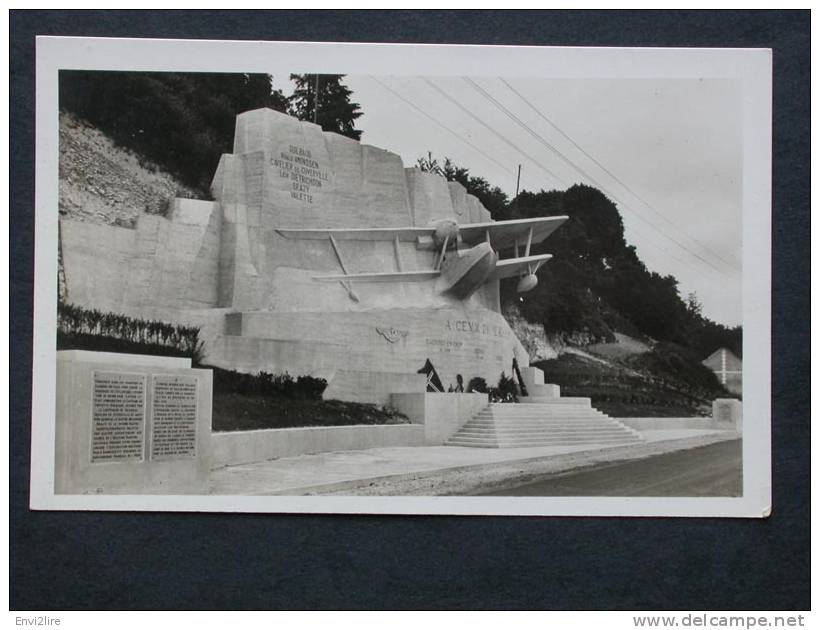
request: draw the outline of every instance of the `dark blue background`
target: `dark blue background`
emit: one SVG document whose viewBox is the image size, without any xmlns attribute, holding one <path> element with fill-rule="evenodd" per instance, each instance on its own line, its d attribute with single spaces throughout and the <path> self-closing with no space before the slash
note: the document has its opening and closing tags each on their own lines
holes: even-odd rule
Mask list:
<svg viewBox="0 0 820 630">
<path fill-rule="evenodd" d="M 809 298 L 810 36 L 809 11 L 607 11 L 375 12 L 291 11 L 273 12 L 11 11 L 11 206 L 10 605 L 12 609 L 209 608 L 246 609 L 316 608 L 759 609 L 810 609 Z M 34 181 L 34 35 L 542 45 L 761 47 L 774 48 L 773 387 L 774 515 L 765 520 L 337 516 L 32 512 L 28 510 Z"/>
</svg>

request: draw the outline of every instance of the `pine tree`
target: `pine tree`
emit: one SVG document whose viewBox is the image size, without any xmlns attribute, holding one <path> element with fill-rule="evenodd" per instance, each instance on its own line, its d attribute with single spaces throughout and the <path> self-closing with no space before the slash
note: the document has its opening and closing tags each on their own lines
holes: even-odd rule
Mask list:
<svg viewBox="0 0 820 630">
<path fill-rule="evenodd" d="M 352 91 L 342 83 L 343 75 L 290 74 L 290 78 L 296 85 L 294 92 L 289 98 L 289 113 L 301 120 L 313 122 L 315 117 L 315 121 L 325 131 L 335 132 L 359 141 L 362 132 L 354 127 L 356 120 L 363 115 L 358 103 L 351 102 Z M 315 107 L 317 76 L 319 88 L 318 111 Z"/>
</svg>

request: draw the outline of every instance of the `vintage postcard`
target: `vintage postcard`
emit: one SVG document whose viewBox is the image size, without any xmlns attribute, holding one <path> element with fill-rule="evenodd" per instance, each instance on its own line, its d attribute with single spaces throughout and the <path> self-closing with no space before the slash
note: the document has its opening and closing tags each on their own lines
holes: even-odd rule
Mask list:
<svg viewBox="0 0 820 630">
<path fill-rule="evenodd" d="M 770 443 L 771 57 L 770 50 L 565 48 L 60 38 L 42 37 L 37 41 L 35 323 L 30 506 L 35 509 L 384 513 L 409 514 L 768 516 L 771 503 Z"/>
</svg>

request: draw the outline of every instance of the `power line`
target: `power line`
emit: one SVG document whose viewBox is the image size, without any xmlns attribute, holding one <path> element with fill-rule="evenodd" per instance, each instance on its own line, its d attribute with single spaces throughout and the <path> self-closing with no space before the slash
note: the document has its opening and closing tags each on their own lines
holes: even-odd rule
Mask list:
<svg viewBox="0 0 820 630">
<path fill-rule="evenodd" d="M 547 141 L 474 81 L 468 77 L 461 77 L 480 94 L 492 103 L 508 117 L 524 129 L 538 141 L 586 178 L 608 194 L 625 209 L 630 211 L 636 217 L 648 225 L 659 233 L 702 262 L 716 271 L 724 275 L 729 275 L 724 271 L 718 268 L 711 262 L 704 258 L 681 242 L 641 215 L 609 191 L 594 178 L 566 157 L 557 149 Z"/>
<path fill-rule="evenodd" d="M 511 147 L 518 153 L 524 156 L 539 168 L 566 187 L 568 183 L 545 167 L 537 160 L 526 153 L 513 143 L 490 126 L 452 97 L 425 77 L 421 77 L 423 81 L 450 102 L 476 121 Z"/>
<path fill-rule="evenodd" d="M 373 75 L 372 79 L 385 89 L 391 93 L 396 97 L 440 127 L 444 129 L 487 159 L 512 175 L 514 172 L 506 166 L 494 158 L 483 151 L 473 143 L 466 139 L 449 127 L 442 123 L 419 107 L 404 97 L 395 90 Z"/>
<path fill-rule="evenodd" d="M 704 245 L 685 233 L 680 226 L 665 215 L 657 210 L 639 194 L 615 174 L 582 147 L 539 109 L 519 91 L 512 86 L 505 78 L 499 76 L 499 80 L 513 92 L 539 116 L 581 152 L 651 211 L 663 219 L 690 240 L 719 260 L 736 270 L 736 263 L 728 260 L 710 248 Z"/>
<path fill-rule="evenodd" d="M 462 78 L 515 122 L 521 126 L 541 143 L 585 177 L 607 193 L 617 202 L 639 219 L 654 229 L 663 236 L 675 243 L 680 247 L 716 271 L 725 275 L 725 272 L 719 269 L 712 263 L 704 258 L 670 235 L 666 233 L 653 223 L 639 214 L 633 209 L 604 188 L 599 182 L 566 157 L 556 148 L 528 126 L 517 116 L 505 107 L 469 77 Z"/>
<path fill-rule="evenodd" d="M 370 77 L 386 90 L 390 92 L 394 96 L 435 124 L 454 136 L 459 140 L 466 144 L 478 153 L 510 174 L 515 174 L 512 170 L 485 152 L 473 143 L 466 139 L 449 127 L 407 99 L 398 92 L 376 77 Z M 690 263 L 674 255 L 655 243 L 638 229 L 633 227 L 629 228 L 640 236 L 644 236 L 648 245 L 695 271 L 698 271 Z M 528 158 L 537 165 L 539 163 L 532 158 Z M 455 103 L 461 110 L 465 109 L 459 104 Z M 482 125 L 486 127 L 483 121 L 479 121 Z"/>
</svg>

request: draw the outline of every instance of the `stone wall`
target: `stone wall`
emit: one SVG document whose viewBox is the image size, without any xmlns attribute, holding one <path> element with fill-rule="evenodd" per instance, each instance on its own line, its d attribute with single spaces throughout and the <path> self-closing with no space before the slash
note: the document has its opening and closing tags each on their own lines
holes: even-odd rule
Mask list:
<svg viewBox="0 0 820 630">
<path fill-rule="evenodd" d="M 489 404 L 488 395 L 477 393 L 396 393 L 391 396 L 391 404 L 414 422 L 424 425 L 425 445 L 441 445 Z"/>
<path fill-rule="evenodd" d="M 214 308 L 217 304 L 218 253 L 221 224 L 217 205 L 212 202 L 176 199 L 170 218 L 151 215 L 140 216 L 135 229 L 70 220 L 61 220 L 62 254 L 68 301 L 85 307 L 120 313 L 131 313 L 132 309 L 155 306 L 170 309 Z"/>
<path fill-rule="evenodd" d="M 401 374 L 420 370 L 429 357 L 446 387 L 456 383 L 456 375 L 461 373 L 466 384 L 473 376 L 482 376 L 490 384 L 496 384 L 502 371 L 509 375 L 514 356 L 522 367 L 528 365 L 528 355 L 501 315 L 490 310 L 459 308 L 437 309 L 411 309 L 380 309 L 366 312 L 346 313 L 323 312 L 277 313 L 256 312 L 230 314 L 227 319 L 226 334 L 214 340 L 208 355 L 208 362 L 221 367 L 235 366 L 239 369 L 250 370 L 251 366 L 271 372 L 310 373 L 328 378 L 338 370 Z"/>
<path fill-rule="evenodd" d="M 326 452 L 402 446 L 420 446 L 424 444 L 424 427 L 417 424 L 397 425 L 357 425 L 333 427 L 314 427 L 226 432 L 216 432 L 211 434 L 212 464 L 213 468 L 264 461 L 271 459 Z"/>
</svg>

